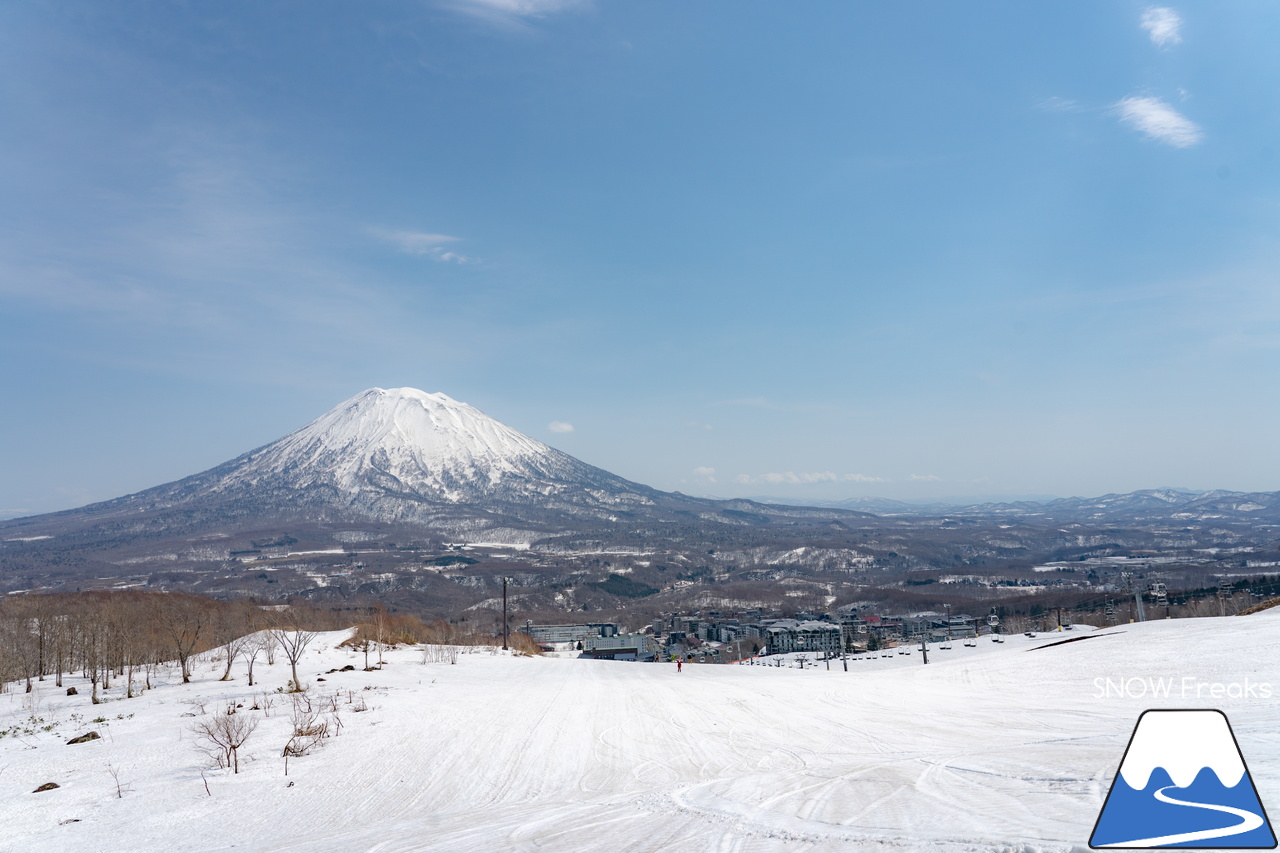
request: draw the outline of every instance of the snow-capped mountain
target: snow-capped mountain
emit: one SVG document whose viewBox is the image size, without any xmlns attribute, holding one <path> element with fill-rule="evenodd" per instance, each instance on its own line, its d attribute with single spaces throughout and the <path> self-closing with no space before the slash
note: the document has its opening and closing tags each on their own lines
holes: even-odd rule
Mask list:
<svg viewBox="0 0 1280 853">
<path fill-rule="evenodd" d="M 0 523 L 0 527 L 15 532 L 4 541 L 41 543 L 53 536 L 66 547 L 136 545 L 138 541 L 215 535 L 288 527 L 361 523 L 406 526 L 410 537 L 526 544 L 550 535 L 606 529 L 616 522 L 735 525 L 768 523 L 771 516 L 823 521 L 841 515 L 840 511 L 776 507 L 761 515 L 762 507 L 749 501 L 713 501 L 664 492 L 624 479 L 543 444 L 449 396 L 410 388 L 372 388 L 347 400 L 289 435 L 202 473 L 130 495 L 73 510 Z"/>
<path fill-rule="evenodd" d="M 359 520 L 432 524 L 479 509 L 488 514 L 533 521 L 555 512 L 608 518 L 614 510 L 651 506 L 665 494 L 621 478 L 537 441 L 442 393 L 428 393 L 412 388 L 371 388 L 345 401 L 289 435 L 200 474 L 88 508 L 135 512 L 208 507 L 228 516 L 304 517 L 312 521 Z"/>
<path fill-rule="evenodd" d="M 614 554 L 639 555 L 635 569 L 648 574 L 630 592 L 679 584 L 777 580 L 780 572 L 971 570 L 991 562 L 1017 572 L 1044 562 L 1141 556 L 1180 566 L 1264 570 L 1277 565 L 1270 525 L 1280 518 L 1280 493 L 1190 493 L 1167 490 L 1048 502 L 892 512 L 889 519 L 854 510 L 696 498 L 635 483 L 549 447 L 444 394 L 372 388 L 353 397 L 282 438 L 201 473 L 124 497 L 57 513 L 0 522 L 0 591 L 104 581 L 127 574 L 130 584 L 288 593 L 261 565 L 246 579 L 246 561 L 275 560 L 266 567 L 294 573 L 293 592 L 343 585 L 359 589 L 358 573 L 392 577 L 407 564 L 438 559 L 465 545 L 497 545 L 542 554 L 553 572 L 569 572 L 565 559 L 592 572 L 618 569 Z M 328 577 L 335 564 L 347 565 L 337 582 Z M 376 557 L 363 552 L 357 543 L 376 543 Z"/>
<path fill-rule="evenodd" d="M 652 502 L 652 490 L 596 468 L 535 440 L 442 393 L 431 394 L 412 388 L 372 388 L 346 401 L 291 434 L 198 477 L 194 485 L 213 493 L 255 490 L 323 491 L 339 504 L 358 506 L 388 498 L 450 503 L 558 498 L 577 502 L 607 504 Z"/>
</svg>

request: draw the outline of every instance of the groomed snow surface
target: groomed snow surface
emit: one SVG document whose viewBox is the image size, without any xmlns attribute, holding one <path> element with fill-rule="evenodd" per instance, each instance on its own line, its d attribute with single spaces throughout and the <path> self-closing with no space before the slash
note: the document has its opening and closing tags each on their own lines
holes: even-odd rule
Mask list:
<svg viewBox="0 0 1280 853">
<path fill-rule="evenodd" d="M 1147 708 L 1220 708 L 1230 720 L 1263 803 L 1280 812 L 1280 614 L 1271 611 L 1250 617 L 1152 622 L 1097 631 L 1081 641 L 1034 649 L 1085 631 L 932 649 L 927 667 L 918 652 L 826 666 L 687 666 L 519 657 L 485 649 L 456 657 L 405 647 L 389 652 L 383 670 L 364 673 L 362 656 L 336 647 L 344 633 L 320 635 L 301 668 L 316 705 L 336 693 L 341 728 L 314 753 L 290 760 L 287 779 L 281 751 L 288 736 L 288 663 L 256 664 L 262 686 L 250 689 L 239 664 L 232 682 L 219 682 L 220 664 L 201 661 L 192 684 L 181 685 L 171 670 L 144 696 L 92 706 L 80 678 L 65 679 L 82 694 L 69 698 L 47 681 L 33 694 L 1 694 L 0 849 L 7 851 L 378 851 L 724 851 L 1083 851 L 1139 714 Z M 238 713 L 266 716 L 241 751 L 240 774 L 214 768 L 194 746 L 192 727 L 232 702 L 245 706 Z M 1169 696 L 1138 695 L 1149 679 L 1165 679 Z M 102 738 L 74 746 L 65 741 L 92 729 Z M 33 794 L 46 781 L 62 787 Z M 357 670 L 324 674 L 351 663 Z"/>
</svg>

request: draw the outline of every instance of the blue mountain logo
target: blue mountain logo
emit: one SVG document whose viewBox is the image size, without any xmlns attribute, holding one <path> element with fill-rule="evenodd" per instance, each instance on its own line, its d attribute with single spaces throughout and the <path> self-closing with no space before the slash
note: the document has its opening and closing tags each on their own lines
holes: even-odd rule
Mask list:
<svg viewBox="0 0 1280 853">
<path fill-rule="evenodd" d="M 1148 710 L 1140 716 L 1089 842 L 1090 847 L 1112 849 L 1157 848 L 1272 849 L 1278 844 L 1225 714 L 1216 710 Z"/>
</svg>

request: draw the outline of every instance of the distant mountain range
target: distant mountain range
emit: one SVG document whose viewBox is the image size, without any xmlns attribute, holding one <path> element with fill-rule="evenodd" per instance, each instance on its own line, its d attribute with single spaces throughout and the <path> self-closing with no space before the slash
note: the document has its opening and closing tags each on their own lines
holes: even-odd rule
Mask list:
<svg viewBox="0 0 1280 853">
<path fill-rule="evenodd" d="M 1266 517 L 1280 508 L 1280 493 L 1197 492 L 1175 489 L 1155 489 L 1099 497 L 979 503 L 961 506 L 863 497 L 837 501 L 717 500 L 661 491 L 590 465 L 534 439 L 442 393 L 428 393 L 412 388 L 372 388 L 347 400 L 289 435 L 202 473 L 126 496 L 71 510 L 0 522 L 0 534 L 11 541 L 23 532 L 41 536 L 45 528 L 93 527 L 101 531 L 194 534 L 206 529 L 302 521 L 319 523 L 363 521 L 431 528 L 443 536 L 525 544 L 543 536 L 585 526 L 642 520 L 684 522 L 692 519 L 738 525 L 779 517 L 825 520 L 869 514 L 894 517 L 999 516 L 1058 521 L 1143 521 L 1222 514 Z"/>
<path fill-rule="evenodd" d="M 804 505 L 855 510 L 885 516 L 935 517 L 944 516 L 970 517 L 1001 516 L 1061 522 L 1144 522 L 1161 519 L 1208 518 L 1215 516 L 1270 518 L 1280 509 L 1280 492 L 1195 491 L 1180 489 L 1152 489 L 1090 498 L 1077 497 L 964 504 L 937 502 L 910 502 L 871 497 L 840 500 L 800 501 Z M 761 503 L 774 503 L 774 498 L 755 498 Z"/>
<path fill-rule="evenodd" d="M 102 547 L 145 540 L 184 539 L 301 525 L 381 524 L 449 541 L 524 544 L 549 536 L 622 524 L 728 525 L 767 524 L 776 519 L 821 521 L 861 515 L 840 509 L 767 506 L 744 500 L 707 500 L 659 490 L 630 481 L 543 444 L 446 395 L 409 388 L 372 388 L 346 401 L 287 436 L 209 470 L 141 492 L 71 510 L 0 522 L 0 543 L 41 542 L 54 538 L 67 545 Z"/>
<path fill-rule="evenodd" d="M 1280 518 L 1280 493 L 1196 492 L 1177 489 L 1157 489 L 1096 497 L 951 505 L 873 498 L 787 503 L 769 498 L 716 500 L 657 490 L 590 465 L 538 441 L 446 395 L 409 388 L 372 388 L 347 400 L 289 435 L 202 473 L 127 496 L 71 510 L 0 522 L 0 540 L 29 541 L 54 534 L 79 540 L 200 535 L 283 524 L 368 522 L 413 527 L 460 540 L 526 544 L 547 536 L 613 524 L 702 522 L 738 526 L 787 519 L 817 521 L 872 515 L 892 517 L 1000 517 L 1050 522 L 1131 523 L 1223 516 L 1254 518 Z"/>
<path fill-rule="evenodd" d="M 373 388 L 355 396 L 281 439 L 191 477 L 77 509 L 0 522 L 0 591 L 91 586 L 182 588 L 277 597 L 411 589 L 422 600 L 464 607 L 490 583 L 457 568 L 490 559 L 491 573 L 509 571 L 505 555 L 518 554 L 552 609 L 587 596 L 643 596 L 665 589 L 675 607 L 689 595 L 724 597 L 733 584 L 745 584 L 744 600 L 758 600 L 760 582 L 787 599 L 797 583 L 824 600 L 844 585 L 893 585 L 908 571 L 994 572 L 1013 579 L 1047 562 L 1136 558 L 1180 566 L 1187 576 L 1280 566 L 1274 555 L 1280 536 L 1280 493 L 1195 492 L 1161 489 L 1098 497 L 942 506 L 863 498 L 814 506 L 691 497 L 630 481 L 543 444 L 441 393 Z M 485 552 L 461 561 L 466 547 Z"/>
</svg>

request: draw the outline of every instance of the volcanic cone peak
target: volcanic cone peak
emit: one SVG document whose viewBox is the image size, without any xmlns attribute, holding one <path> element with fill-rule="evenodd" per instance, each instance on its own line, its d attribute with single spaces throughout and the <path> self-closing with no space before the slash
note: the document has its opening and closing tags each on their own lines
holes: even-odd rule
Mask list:
<svg viewBox="0 0 1280 853">
<path fill-rule="evenodd" d="M 442 393 L 427 393 L 414 388 L 370 389 L 349 399 L 284 438 L 230 462 L 222 486 L 263 483 L 302 489 L 321 487 L 349 496 L 375 491 L 406 497 L 455 503 L 489 498 L 514 499 L 579 490 L 631 493 L 650 490 L 589 465 L 525 435 L 469 406 Z"/>
</svg>

